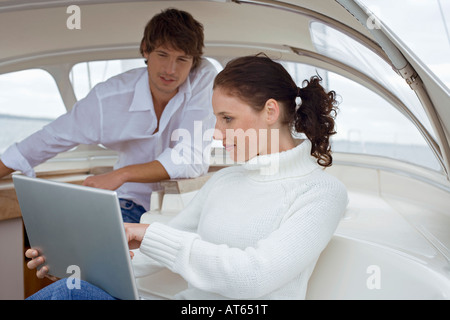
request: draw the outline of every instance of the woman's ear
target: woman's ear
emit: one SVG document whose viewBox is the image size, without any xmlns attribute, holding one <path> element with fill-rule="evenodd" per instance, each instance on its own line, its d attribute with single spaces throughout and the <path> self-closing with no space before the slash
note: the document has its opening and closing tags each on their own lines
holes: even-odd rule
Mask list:
<svg viewBox="0 0 450 320">
<path fill-rule="evenodd" d="M 280 116 L 280 107 L 277 101 L 276 100 L 271 98 L 272 99 L 267 100 L 265 104 L 265 109 L 264 107 L 265 112 L 266 120 L 269 125 L 271 125 L 275 124 L 278 120 Z"/>
</svg>

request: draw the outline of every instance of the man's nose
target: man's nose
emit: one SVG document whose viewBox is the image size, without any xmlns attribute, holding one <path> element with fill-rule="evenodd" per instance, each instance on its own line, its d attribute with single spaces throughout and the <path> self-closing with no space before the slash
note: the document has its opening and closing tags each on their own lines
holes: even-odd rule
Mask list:
<svg viewBox="0 0 450 320">
<path fill-rule="evenodd" d="M 164 70 L 166 74 L 174 74 L 176 70 L 177 65 L 176 64 L 176 60 L 174 59 L 168 59 L 164 67 Z"/>
</svg>

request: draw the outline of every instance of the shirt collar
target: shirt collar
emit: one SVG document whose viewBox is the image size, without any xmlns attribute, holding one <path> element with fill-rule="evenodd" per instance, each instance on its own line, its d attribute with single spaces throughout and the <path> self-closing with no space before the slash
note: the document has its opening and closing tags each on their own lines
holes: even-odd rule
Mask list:
<svg viewBox="0 0 450 320">
<path fill-rule="evenodd" d="M 136 83 L 133 98 L 129 110 L 132 111 L 144 111 L 151 110 L 154 108 L 151 94 L 150 89 L 148 73 L 147 69 L 144 69 L 147 71 L 142 73 L 142 74 Z M 190 82 L 191 72 L 185 82 L 179 87 L 178 92 L 175 96 L 184 94 L 190 96 L 192 91 Z"/>
</svg>

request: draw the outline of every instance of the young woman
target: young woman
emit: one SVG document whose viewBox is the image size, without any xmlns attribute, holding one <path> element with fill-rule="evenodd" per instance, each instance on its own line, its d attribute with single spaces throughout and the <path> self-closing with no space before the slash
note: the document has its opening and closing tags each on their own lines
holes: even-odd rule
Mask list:
<svg viewBox="0 0 450 320">
<path fill-rule="evenodd" d="M 347 205 L 347 194 L 344 186 L 322 169 L 332 164 L 329 137 L 334 134 L 335 92 L 324 92 L 318 77 L 313 77 L 300 89 L 281 65 L 265 56 L 259 55 L 239 58 L 230 62 L 214 81 L 213 106 L 217 120 L 215 137 L 222 140 L 224 146 L 235 161 L 244 161 L 243 165 L 224 168 L 211 177 L 186 208 L 167 225 L 155 222 L 150 225 L 126 224 L 126 232 L 131 248 L 135 248 L 133 260 L 136 276 L 140 277 L 165 267 L 181 275 L 189 284 L 188 289 L 177 294 L 179 299 L 211 299 L 215 298 L 248 299 L 305 299 L 308 281 L 321 252 L 327 246 Z M 57 290 L 47 287 L 37 296 L 47 298 Z M 61 281 L 53 287 L 67 295 L 66 282 Z M 299 142 L 293 138 L 293 133 L 303 133 L 307 138 Z M 91 285 L 83 283 L 84 291 L 93 290 Z M 49 270 L 43 268 L 37 275 L 43 277 Z M 26 253 L 30 257 L 37 253 L 30 250 Z M 39 264 L 32 259 L 30 268 Z M 105 298 L 94 294 L 93 298 Z"/>
</svg>

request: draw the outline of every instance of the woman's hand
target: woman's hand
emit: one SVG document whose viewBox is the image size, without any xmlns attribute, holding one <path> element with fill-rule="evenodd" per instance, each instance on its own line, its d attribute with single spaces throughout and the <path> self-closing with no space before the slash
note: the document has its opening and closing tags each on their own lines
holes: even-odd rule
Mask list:
<svg viewBox="0 0 450 320">
<path fill-rule="evenodd" d="M 27 263 L 27 267 L 31 270 L 41 267 L 40 269 L 36 271 L 36 275 L 39 279 L 48 278 L 53 281 L 59 280 L 58 278 L 48 274 L 49 270 L 45 263 L 45 257 L 40 255 L 37 249 L 32 248 L 25 251 L 25 256 L 31 260 Z M 125 231 L 128 243 L 130 249 L 135 249 L 139 248 L 149 224 L 129 223 L 124 223 Z M 131 257 L 133 257 L 133 253 L 130 251 Z"/>
<path fill-rule="evenodd" d="M 53 281 L 59 280 L 58 279 L 58 278 L 48 274 L 49 270 L 47 266 L 43 264 L 45 263 L 45 258 L 44 256 L 40 256 L 38 250 L 31 248 L 32 249 L 28 249 L 25 253 L 25 256 L 31 260 L 27 263 L 27 267 L 31 270 L 38 268 L 39 266 L 43 266 L 38 270 L 36 272 L 36 276 L 40 279 L 47 278 Z"/>
<path fill-rule="evenodd" d="M 126 236 L 130 250 L 139 248 L 144 237 L 149 224 L 131 223 L 124 223 L 125 230 Z M 130 251 L 131 257 L 133 257 L 133 253 L 131 252 Z"/>
</svg>

